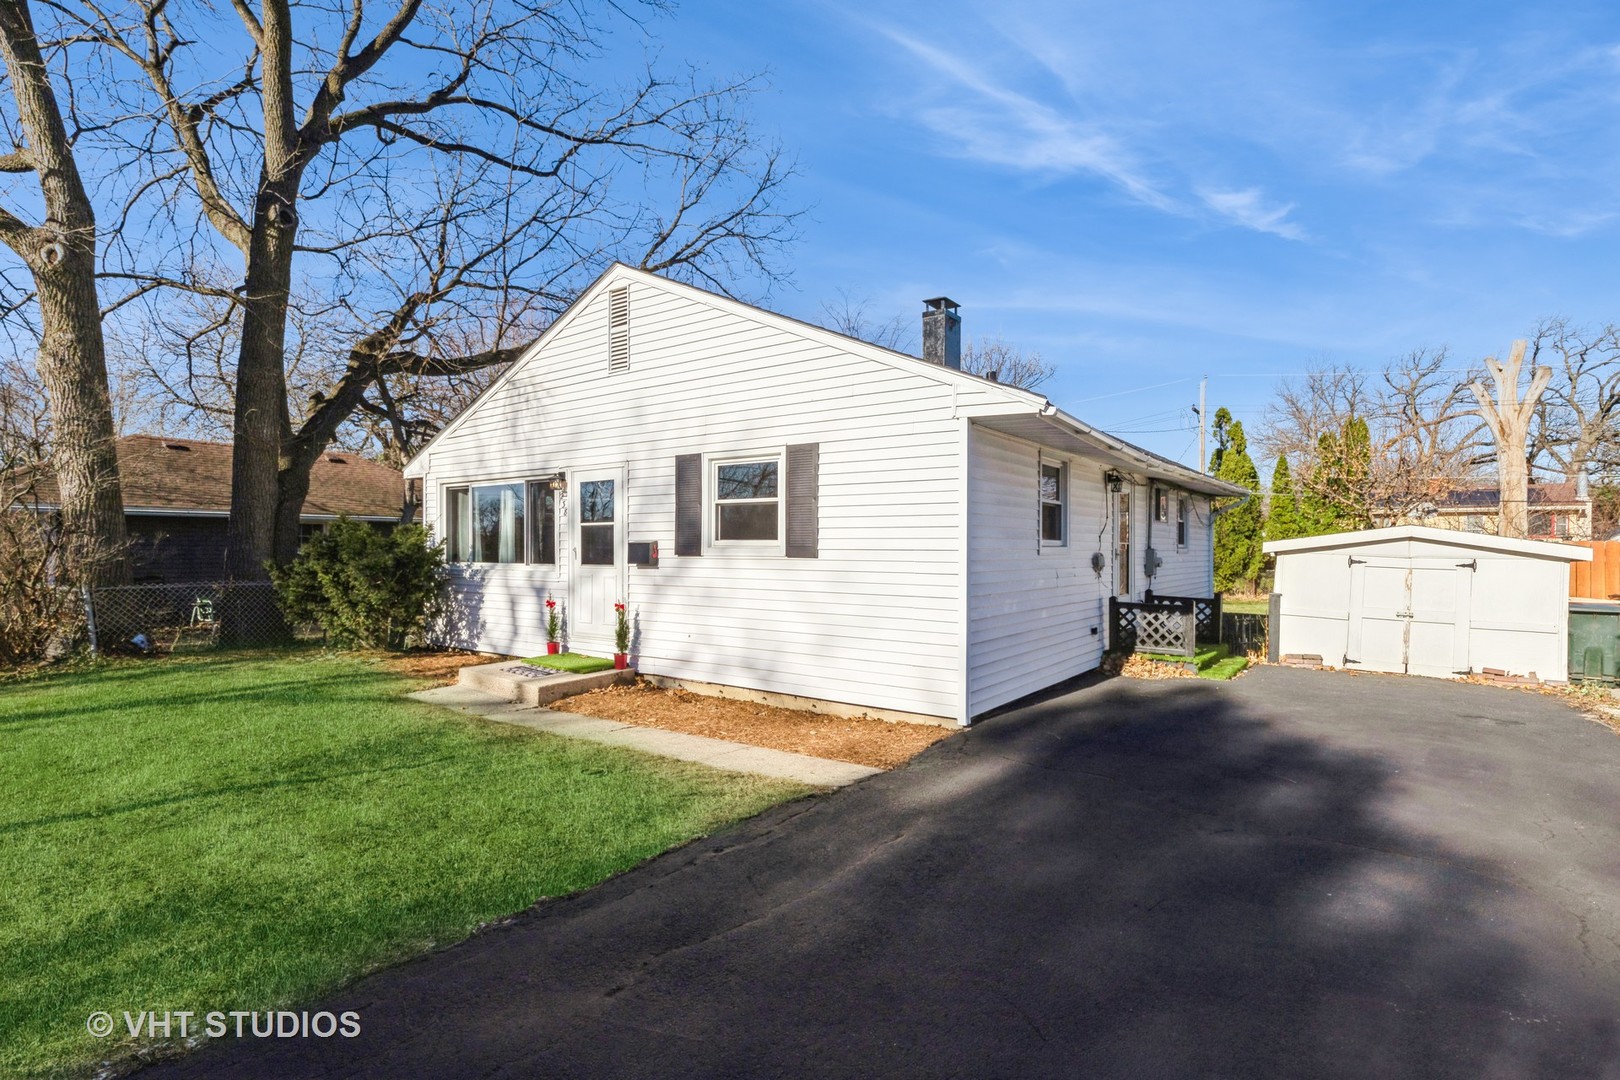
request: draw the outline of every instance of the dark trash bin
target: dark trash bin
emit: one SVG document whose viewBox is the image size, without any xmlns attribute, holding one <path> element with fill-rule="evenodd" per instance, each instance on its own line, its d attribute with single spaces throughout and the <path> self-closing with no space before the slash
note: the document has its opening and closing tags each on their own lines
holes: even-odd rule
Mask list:
<svg viewBox="0 0 1620 1080">
<path fill-rule="evenodd" d="M 1569 678 L 1573 681 L 1597 681 L 1609 683 L 1620 681 L 1620 602 L 1613 601 L 1580 599 L 1571 601 L 1569 620 Z"/>
</svg>

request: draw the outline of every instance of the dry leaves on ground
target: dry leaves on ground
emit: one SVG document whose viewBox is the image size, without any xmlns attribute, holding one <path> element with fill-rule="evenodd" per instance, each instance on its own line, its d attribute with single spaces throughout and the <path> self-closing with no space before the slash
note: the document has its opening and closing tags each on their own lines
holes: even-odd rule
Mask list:
<svg viewBox="0 0 1620 1080">
<path fill-rule="evenodd" d="M 1163 679 L 1196 678 L 1197 674 L 1182 663 L 1169 663 L 1147 659 L 1139 654 L 1132 654 L 1123 663 L 1120 673 L 1127 678 L 1148 679 Z"/>
<path fill-rule="evenodd" d="M 623 722 L 887 769 L 901 765 L 930 745 L 953 734 L 953 729 L 934 725 L 861 718 L 846 718 L 676 690 L 663 690 L 642 682 L 632 686 L 613 686 L 563 699 L 551 705 L 555 709 Z"/>
<path fill-rule="evenodd" d="M 431 679 L 438 685 L 454 684 L 462 667 L 493 663 L 503 658 L 495 655 L 457 651 L 421 651 L 392 656 L 387 659 L 387 667 L 394 672 L 414 678 Z"/>
</svg>

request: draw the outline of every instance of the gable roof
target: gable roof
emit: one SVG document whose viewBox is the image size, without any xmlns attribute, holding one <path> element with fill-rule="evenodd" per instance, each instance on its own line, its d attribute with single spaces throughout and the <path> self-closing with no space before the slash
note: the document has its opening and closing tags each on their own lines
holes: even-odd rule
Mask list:
<svg viewBox="0 0 1620 1080">
<path fill-rule="evenodd" d="M 1487 510 L 1497 510 L 1500 506 L 1500 490 L 1498 486 L 1482 486 L 1452 490 L 1435 499 L 1436 512 Z M 1576 483 L 1571 482 L 1537 483 L 1528 485 L 1528 506 L 1561 506 L 1584 507 L 1591 501 L 1578 496 Z"/>
<path fill-rule="evenodd" d="M 1264 542 L 1263 553 L 1272 554 L 1322 550 L 1384 542 L 1406 540 L 1430 541 L 1451 546 L 1558 559 L 1571 562 L 1584 562 L 1593 560 L 1593 550 L 1583 546 L 1495 536 L 1415 525 L 1401 525 L 1392 527 L 1325 534 L 1316 536 Z"/>
<path fill-rule="evenodd" d="M 231 492 L 232 444 L 134 434 L 117 440 L 116 449 L 126 514 L 174 514 L 229 515 Z M 405 484 L 402 472 L 345 451 L 328 451 L 313 467 L 302 517 L 319 519 L 341 516 L 377 520 L 399 520 L 404 500 Z M 59 499 L 54 477 L 47 475 L 35 482 L 28 501 L 44 506 L 57 506 Z"/>
<path fill-rule="evenodd" d="M 1070 416 L 1040 394 L 902 353 L 679 281 L 615 262 L 587 287 L 508 368 L 410 458 L 404 471 L 411 475 L 417 462 L 440 440 L 458 428 L 479 406 L 533 359 L 582 312 L 597 295 L 614 284 L 631 281 L 658 288 L 759 323 L 949 385 L 969 386 L 1001 398 L 1008 416 L 1039 418 L 1043 430 L 1062 432 L 1087 449 L 1126 468 L 1138 468 L 1191 490 L 1213 495 L 1248 496 L 1249 490 L 1214 478 L 1172 460 L 1119 439 Z"/>
</svg>

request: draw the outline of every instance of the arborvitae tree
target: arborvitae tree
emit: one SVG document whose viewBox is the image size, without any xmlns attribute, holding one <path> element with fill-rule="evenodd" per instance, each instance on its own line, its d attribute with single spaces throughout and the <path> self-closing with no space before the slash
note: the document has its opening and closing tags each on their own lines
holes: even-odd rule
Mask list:
<svg viewBox="0 0 1620 1080">
<path fill-rule="evenodd" d="M 1319 440 L 1317 459 L 1310 473 L 1301 505 L 1303 536 L 1370 528 L 1372 524 L 1371 440 L 1367 422 L 1359 417 L 1351 417 L 1338 433 L 1324 433 Z"/>
<path fill-rule="evenodd" d="M 1308 473 L 1300 503 L 1300 517 L 1301 535 L 1312 536 L 1337 531 L 1337 514 L 1333 508 L 1329 493 L 1332 483 L 1333 464 L 1339 457 L 1339 440 L 1336 434 L 1329 432 L 1319 436 L 1316 459 Z"/>
<path fill-rule="evenodd" d="M 1265 522 L 1264 534 L 1267 541 L 1284 540 L 1305 535 L 1299 505 L 1286 455 L 1279 455 L 1272 476 L 1270 501 Z"/>
<path fill-rule="evenodd" d="M 1367 421 L 1360 417 L 1352 417 L 1345 425 L 1342 436 L 1342 476 L 1339 520 L 1341 529 L 1348 530 L 1368 529 L 1372 526 L 1372 492 L 1371 439 Z"/>
<path fill-rule="evenodd" d="M 1257 586 L 1262 560 L 1262 515 L 1258 473 L 1248 453 L 1241 422 L 1231 421 L 1229 413 L 1223 408 L 1217 415 L 1217 425 L 1224 414 L 1229 423 L 1220 426 L 1226 442 L 1217 452 L 1220 460 L 1217 478 L 1248 488 L 1253 494 L 1244 504 L 1223 514 L 1216 524 L 1214 543 L 1214 565 L 1216 589 L 1223 592 L 1240 586 L 1251 590 Z"/>
</svg>

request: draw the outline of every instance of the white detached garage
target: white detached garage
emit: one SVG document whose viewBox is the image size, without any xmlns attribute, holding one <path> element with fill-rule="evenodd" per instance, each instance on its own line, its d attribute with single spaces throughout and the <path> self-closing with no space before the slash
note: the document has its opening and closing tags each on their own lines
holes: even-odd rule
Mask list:
<svg viewBox="0 0 1620 1080">
<path fill-rule="evenodd" d="M 1585 547 L 1471 534 L 1412 525 L 1268 542 L 1263 551 L 1277 557 L 1273 633 L 1280 654 L 1319 656 L 1326 666 L 1450 678 L 1491 670 L 1555 681 L 1567 679 L 1569 563 L 1593 558 Z"/>
</svg>

